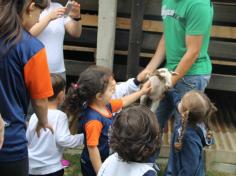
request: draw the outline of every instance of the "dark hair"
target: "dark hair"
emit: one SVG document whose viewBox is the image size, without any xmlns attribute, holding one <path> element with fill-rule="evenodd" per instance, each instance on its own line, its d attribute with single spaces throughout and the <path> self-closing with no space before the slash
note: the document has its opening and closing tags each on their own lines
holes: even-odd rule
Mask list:
<svg viewBox="0 0 236 176">
<path fill-rule="evenodd" d="M 186 93 L 183 97 L 181 101 L 182 107 L 182 114 L 181 112 L 182 120 L 182 127 L 180 131 L 180 134 L 176 143 L 175 144 L 175 149 L 178 151 L 182 149 L 183 143 L 183 138 L 187 124 L 194 126 L 198 123 L 204 122 L 206 126 L 208 132 L 208 138 L 212 138 L 212 133 L 209 126 L 209 122 L 211 118 L 215 116 L 217 109 L 207 96 L 203 93 L 199 91 L 195 90 Z"/>
<path fill-rule="evenodd" d="M 36 7 L 40 7 L 42 9 L 46 8 L 48 5 L 48 0 L 1 0 L 0 3 L 0 10 L 1 14 L 0 23 L 0 38 L 1 42 L 0 44 L 0 48 L 5 47 L 5 49 L 4 50 L 0 49 L 5 53 L 0 53 L 0 56 L 4 54 L 20 40 L 22 33 L 23 29 L 22 22 L 22 13 L 24 9 L 27 11 L 27 4 L 34 2 Z"/>
<path fill-rule="evenodd" d="M 64 79 L 59 75 L 57 74 L 50 74 L 52 87 L 53 89 L 54 95 L 48 98 L 49 101 L 51 101 L 55 100 L 58 95 L 61 91 L 64 91 L 66 87 L 66 83 Z"/>
<path fill-rule="evenodd" d="M 77 116 L 85 109 L 86 109 L 87 105 L 91 104 L 96 96 L 97 93 L 104 93 L 108 85 L 109 81 L 109 80 L 113 75 L 110 69 L 104 67 L 98 66 L 91 66 L 84 71 L 80 74 L 79 79 L 77 83 L 72 85 L 69 89 L 64 103 L 63 106 L 63 110 L 68 114 L 76 117 Z"/>
<path fill-rule="evenodd" d="M 139 105 L 137 106 L 133 106 L 128 108 L 124 110 L 120 113 L 118 115 L 115 119 L 110 132 L 110 146 L 114 151 L 118 153 L 122 160 L 129 162 L 146 162 L 160 147 L 160 132 L 158 122 L 156 117 L 154 113 L 152 112 L 146 107 Z"/>
</svg>

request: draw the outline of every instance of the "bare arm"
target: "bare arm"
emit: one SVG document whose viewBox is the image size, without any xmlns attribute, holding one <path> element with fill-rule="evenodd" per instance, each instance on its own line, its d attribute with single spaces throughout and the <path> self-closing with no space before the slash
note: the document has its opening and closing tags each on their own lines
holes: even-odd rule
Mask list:
<svg viewBox="0 0 236 176">
<path fill-rule="evenodd" d="M 201 49 L 203 36 L 199 35 L 197 36 L 186 36 L 186 44 L 187 50 L 186 52 L 180 61 L 178 65 L 175 70 L 178 74 L 179 75 L 172 76 L 172 84 L 175 85 L 179 79 L 183 77 L 188 71 L 192 66 L 198 57 L 199 54 Z"/>
<path fill-rule="evenodd" d="M 4 130 L 5 126 L 4 128 L 4 122 L 0 113 L 0 148 L 1 150 L 4 140 Z"/>
<path fill-rule="evenodd" d="M 88 146 L 88 150 L 90 159 L 94 169 L 96 173 L 97 174 L 102 164 L 102 163 L 99 151 L 97 147 L 96 146 L 94 147 Z"/>
<path fill-rule="evenodd" d="M 158 46 L 154 55 L 149 63 L 146 67 L 145 70 L 149 70 L 149 72 L 153 72 L 156 68 L 160 66 L 160 64 L 164 61 L 165 57 L 165 43 L 164 34 L 163 34 L 159 42 Z"/>
<path fill-rule="evenodd" d="M 82 30 L 82 25 L 81 20 L 77 21 L 73 20 L 73 18 L 79 18 L 81 17 L 80 10 L 80 4 L 76 3 L 78 2 L 73 1 L 72 4 L 72 9 L 69 15 L 72 19 L 72 20 L 68 22 L 65 26 L 66 31 L 72 36 L 75 37 L 80 37 Z"/>
<path fill-rule="evenodd" d="M 125 107 L 131 104 L 132 103 L 133 103 L 137 100 L 143 95 L 148 93 L 151 89 L 151 87 L 150 82 L 146 82 L 143 86 L 141 90 L 138 91 L 127 96 L 121 98 L 123 102 L 123 107 Z"/>
<path fill-rule="evenodd" d="M 47 26 L 50 22 L 51 21 L 63 16 L 65 12 L 65 8 L 63 7 L 61 8 L 59 8 L 51 12 L 46 16 L 45 16 L 37 23 L 28 31 L 34 36 L 38 36 Z"/>
<path fill-rule="evenodd" d="M 42 99 L 31 99 L 33 108 L 38 119 L 38 124 L 36 130 L 36 131 L 39 137 L 39 135 L 40 129 L 43 128 L 47 128 L 51 130 L 53 133 L 53 128 L 48 124 L 48 120 L 47 116 L 48 110 L 48 99 L 46 98 Z"/>
</svg>

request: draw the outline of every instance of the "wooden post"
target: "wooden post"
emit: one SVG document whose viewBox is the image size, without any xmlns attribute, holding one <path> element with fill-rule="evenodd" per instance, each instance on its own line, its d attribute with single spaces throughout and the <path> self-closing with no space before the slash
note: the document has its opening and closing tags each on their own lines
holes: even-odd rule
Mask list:
<svg viewBox="0 0 236 176">
<path fill-rule="evenodd" d="M 129 45 L 128 52 L 127 71 L 127 78 L 134 77 L 136 76 L 139 70 L 139 58 L 140 50 L 142 43 L 142 32 L 143 18 L 144 14 L 145 6 L 147 0 L 132 0 L 131 17 L 131 28 L 129 36 Z"/>
<path fill-rule="evenodd" d="M 96 64 L 99 65 L 108 67 L 111 69 L 113 69 L 114 46 L 115 40 L 116 19 L 117 5 L 117 0 L 99 0 L 99 11 L 98 24 L 97 45 Z"/>
</svg>

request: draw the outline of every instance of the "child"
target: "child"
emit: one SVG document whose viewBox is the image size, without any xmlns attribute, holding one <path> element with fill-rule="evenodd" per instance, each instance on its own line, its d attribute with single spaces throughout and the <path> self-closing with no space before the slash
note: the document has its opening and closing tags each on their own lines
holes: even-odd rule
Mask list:
<svg viewBox="0 0 236 176">
<path fill-rule="evenodd" d="M 165 175 L 168 176 L 204 176 L 205 174 L 204 168 L 203 151 L 204 146 L 213 144 L 213 140 L 212 133 L 208 126 L 208 122 L 210 118 L 214 115 L 217 109 L 216 108 L 205 94 L 199 91 L 193 90 L 184 95 L 181 101 L 178 105 L 178 109 L 182 117 L 182 127 L 178 128 L 174 131 L 173 139 L 171 149 L 168 163 Z"/>
<path fill-rule="evenodd" d="M 83 134 L 71 135 L 68 126 L 68 120 L 66 114 L 61 111 L 57 109 L 64 102 L 65 94 L 65 85 L 66 87 L 65 80 L 60 76 L 55 74 L 51 74 L 51 80 L 54 93 L 55 94 L 48 99 L 48 121 L 53 127 L 54 135 L 48 130 L 45 131 L 43 130 L 40 131 L 40 136 L 38 137 L 35 132 L 35 129 L 37 126 L 38 121 L 34 113 L 30 119 L 29 124 L 26 134 L 28 140 L 29 162 L 29 171 L 30 175 L 47 175 L 52 174 L 55 176 L 61 176 L 65 173 L 60 161 L 62 158 L 64 148 L 68 147 L 72 148 L 83 144 Z"/>
<path fill-rule="evenodd" d="M 148 163 L 149 158 L 152 157 L 160 146 L 160 142 L 159 127 L 156 116 L 146 107 L 140 105 L 138 106 L 134 106 L 122 111 L 116 118 L 111 128 L 110 141 L 110 146 L 115 153 L 108 157 L 101 167 L 99 171 L 98 176 L 155 176 L 157 175 L 152 163 Z"/>
<path fill-rule="evenodd" d="M 85 142 L 84 140 L 85 147 L 83 150 L 81 157 L 81 166 L 82 172 L 84 176 L 95 176 L 100 168 L 103 161 L 109 156 L 108 135 L 108 130 L 112 122 L 113 118 L 112 113 L 119 111 L 123 107 L 125 107 L 137 100 L 141 96 L 149 92 L 151 88 L 149 82 L 143 85 L 142 89 L 130 95 L 117 100 L 110 100 L 115 91 L 116 82 L 113 78 L 113 74 L 109 69 L 101 67 L 90 67 L 82 72 L 78 81 L 76 85 L 75 83 L 69 90 L 65 102 L 64 106 L 64 110 L 73 116 L 79 117 L 79 123 L 83 132 L 85 135 Z"/>
</svg>

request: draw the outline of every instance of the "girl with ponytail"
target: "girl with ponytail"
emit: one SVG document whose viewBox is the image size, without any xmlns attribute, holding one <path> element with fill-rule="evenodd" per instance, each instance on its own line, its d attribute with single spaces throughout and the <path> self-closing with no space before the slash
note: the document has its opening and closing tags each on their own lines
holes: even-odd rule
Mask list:
<svg viewBox="0 0 236 176">
<path fill-rule="evenodd" d="M 85 147 L 84 148 L 81 157 L 81 169 L 84 176 L 96 176 L 100 167 L 102 163 L 109 155 L 108 135 L 108 131 L 113 121 L 113 113 L 120 111 L 122 107 L 126 107 L 137 100 L 143 95 L 147 93 L 151 90 L 150 82 L 145 83 L 141 89 L 141 90 L 127 96 L 120 98 L 122 99 L 111 100 L 112 96 L 115 91 L 116 83 L 110 70 L 106 68 L 98 66 L 92 66 L 87 69 L 81 73 L 78 81 L 76 84 L 72 84 L 71 88 L 69 89 L 63 106 L 63 110 L 69 115 L 79 118 L 79 123 L 83 133 L 85 137 L 84 140 Z"/>
<path fill-rule="evenodd" d="M 210 129 L 209 124 L 210 119 L 214 116 L 217 110 L 208 97 L 203 93 L 199 91 L 193 90 L 184 95 L 181 101 L 178 105 L 178 111 L 180 112 L 182 119 L 182 125 L 174 130 L 174 135 L 172 141 L 170 154 L 165 176 L 185 176 L 205 176 L 204 166 L 203 151 L 203 147 L 211 145 L 214 143 L 212 132 Z"/>
</svg>

